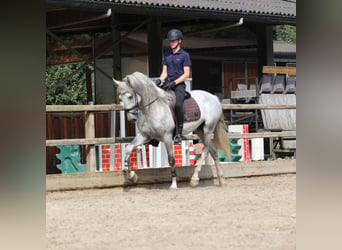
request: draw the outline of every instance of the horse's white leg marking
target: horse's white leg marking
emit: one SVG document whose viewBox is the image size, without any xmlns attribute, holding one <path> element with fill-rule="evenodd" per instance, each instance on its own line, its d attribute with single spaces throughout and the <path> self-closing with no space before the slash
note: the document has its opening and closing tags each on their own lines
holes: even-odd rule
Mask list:
<svg viewBox="0 0 342 250">
<path fill-rule="evenodd" d="M 133 172 L 131 169 L 130 162 L 130 155 L 133 150 L 135 147 L 134 145 L 130 144 L 126 146 L 125 157 L 124 164 L 125 162 L 124 170 L 127 171 L 128 177 L 128 179 L 135 183 L 137 182 L 138 178 L 138 177 L 134 170 Z"/>
<path fill-rule="evenodd" d="M 199 178 L 198 176 L 202 166 L 208 154 L 208 148 L 206 145 L 203 149 L 200 161 L 198 165 L 197 165 L 195 169 L 192 177 L 190 183 L 191 186 L 194 187 L 198 185 L 199 183 Z"/>
<path fill-rule="evenodd" d="M 137 174 L 133 171 L 131 170 L 130 161 L 130 155 L 134 148 L 135 148 L 147 142 L 147 138 L 140 133 L 138 133 L 138 134 L 128 146 L 127 144 L 125 158 L 124 163 L 125 161 L 125 169 L 128 173 L 128 179 L 135 183 L 137 182 L 138 178 Z"/>
<path fill-rule="evenodd" d="M 202 154 L 199 162 L 195 169 L 191 179 L 190 181 L 190 185 L 193 187 L 197 186 L 199 183 L 199 178 L 198 176 L 202 166 L 207 156 L 208 151 L 205 146 L 204 147 L 202 150 Z M 198 128 L 195 132 L 200 138 L 204 143 L 204 139 L 203 128 L 202 129 Z"/>
<path fill-rule="evenodd" d="M 177 179 L 175 167 L 175 163 L 173 147 L 172 139 L 172 135 L 168 136 L 170 137 L 169 139 L 164 141 L 166 146 L 168 157 L 168 161 L 171 168 L 171 174 L 172 182 L 170 187 L 168 188 L 171 189 L 177 189 Z M 168 143 L 165 142 L 167 141 Z"/>
<path fill-rule="evenodd" d="M 169 188 L 169 189 L 174 190 L 178 188 L 177 185 L 177 181 L 176 177 L 172 177 L 172 183 Z"/>
</svg>

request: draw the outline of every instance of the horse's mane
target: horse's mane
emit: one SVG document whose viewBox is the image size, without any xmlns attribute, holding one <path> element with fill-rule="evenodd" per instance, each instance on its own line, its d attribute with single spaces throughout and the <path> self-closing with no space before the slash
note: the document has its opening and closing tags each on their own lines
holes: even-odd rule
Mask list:
<svg viewBox="0 0 342 250">
<path fill-rule="evenodd" d="M 149 103 L 153 101 L 157 98 L 162 101 L 166 103 L 168 105 L 172 102 L 172 98 L 170 94 L 156 86 L 156 85 L 149 77 L 142 73 L 138 72 L 134 72 L 133 74 L 127 76 L 123 79 L 128 85 L 132 87 L 135 92 L 142 97 L 142 99 L 145 104 Z"/>
</svg>

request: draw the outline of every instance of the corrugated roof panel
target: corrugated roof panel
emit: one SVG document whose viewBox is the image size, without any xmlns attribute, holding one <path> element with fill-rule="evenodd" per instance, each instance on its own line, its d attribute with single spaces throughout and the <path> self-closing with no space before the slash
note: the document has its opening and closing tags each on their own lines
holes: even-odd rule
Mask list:
<svg viewBox="0 0 342 250">
<path fill-rule="evenodd" d="M 265 15 L 294 16 L 296 16 L 296 3 L 292 1 L 276 0 L 210 0 L 172 0 L 174 1 L 166 0 L 133 0 L 94 0 L 94 2 L 112 2 L 125 4 L 155 6 L 186 9 L 197 9 L 217 11 L 228 12 L 237 12 Z"/>
</svg>

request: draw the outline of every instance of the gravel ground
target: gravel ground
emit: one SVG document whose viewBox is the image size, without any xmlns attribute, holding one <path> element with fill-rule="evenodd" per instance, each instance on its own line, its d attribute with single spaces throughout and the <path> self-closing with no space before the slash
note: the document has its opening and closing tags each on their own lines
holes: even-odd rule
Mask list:
<svg viewBox="0 0 342 250">
<path fill-rule="evenodd" d="M 179 183 L 179 190 L 168 190 L 169 183 L 164 185 L 151 185 L 123 188 L 100 189 L 46 193 L 46 227 L 47 249 L 155 249 L 239 249 L 251 249 L 255 250 L 276 249 L 287 250 L 296 248 L 296 174 L 228 179 L 226 187 L 219 187 L 211 181 L 201 181 L 199 186 L 195 188 L 189 187 L 189 183 Z"/>
</svg>

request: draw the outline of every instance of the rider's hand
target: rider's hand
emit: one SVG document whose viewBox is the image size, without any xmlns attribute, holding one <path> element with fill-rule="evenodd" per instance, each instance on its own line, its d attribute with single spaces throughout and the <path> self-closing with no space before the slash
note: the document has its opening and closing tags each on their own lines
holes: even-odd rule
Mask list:
<svg viewBox="0 0 342 250">
<path fill-rule="evenodd" d="M 170 81 L 166 83 L 165 83 L 163 87 L 163 89 L 167 90 L 172 89 L 176 86 L 176 85 L 175 81 Z"/>
<path fill-rule="evenodd" d="M 155 80 L 155 84 L 159 87 L 161 87 L 162 83 L 163 84 L 161 80 L 160 79 L 156 79 L 158 80 Z"/>
</svg>

